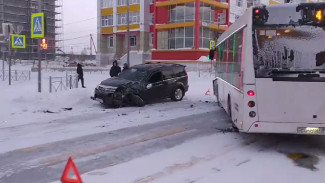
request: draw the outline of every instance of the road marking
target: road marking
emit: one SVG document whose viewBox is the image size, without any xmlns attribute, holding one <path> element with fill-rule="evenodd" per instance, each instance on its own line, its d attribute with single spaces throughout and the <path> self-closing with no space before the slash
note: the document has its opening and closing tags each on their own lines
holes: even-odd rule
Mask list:
<svg viewBox="0 0 325 183">
<path fill-rule="evenodd" d="M 40 148 L 44 148 L 53 146 L 59 142 L 51 142 L 53 143 L 49 143 L 35 146 L 25 148 L 19 149 L 16 151 L 25 152 L 31 152 L 39 150 Z"/>
<path fill-rule="evenodd" d="M 158 131 L 157 130 L 138 136 L 138 137 L 121 140 L 114 143 L 92 149 L 86 150 L 81 152 L 79 151 L 70 152 L 58 155 L 53 157 L 47 158 L 42 162 L 45 166 L 49 166 L 57 164 L 66 161 L 67 157 L 80 158 L 90 155 L 96 154 L 113 150 L 123 147 L 124 147 L 140 143 L 165 137 L 177 134 L 187 132 L 194 131 L 196 130 L 187 130 L 186 128 L 182 127 L 176 127 L 178 128 L 166 129 Z"/>
</svg>

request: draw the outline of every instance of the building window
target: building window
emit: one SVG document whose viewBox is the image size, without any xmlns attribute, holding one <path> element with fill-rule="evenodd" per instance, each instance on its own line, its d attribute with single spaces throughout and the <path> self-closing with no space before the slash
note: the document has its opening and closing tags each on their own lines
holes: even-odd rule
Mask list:
<svg viewBox="0 0 325 183">
<path fill-rule="evenodd" d="M 194 28 L 192 27 L 184 27 L 186 28 L 182 28 L 170 29 L 168 33 L 168 49 L 177 49 L 188 48 L 192 49 L 194 45 Z"/>
<path fill-rule="evenodd" d="M 242 0 L 237 0 L 236 4 L 237 4 L 238 7 L 242 7 Z"/>
<path fill-rule="evenodd" d="M 113 1 L 115 0 L 101 0 L 101 6 L 102 8 L 106 8 L 113 7 Z"/>
<path fill-rule="evenodd" d="M 190 22 L 195 20 L 195 4 L 193 3 L 188 3 L 184 5 L 174 5 L 170 7 L 169 12 L 169 21 L 170 23 L 185 22 Z"/>
<path fill-rule="evenodd" d="M 215 12 L 214 7 L 205 3 L 201 3 L 200 6 L 200 19 L 202 22 L 209 23 L 214 23 L 215 21 Z"/>
<path fill-rule="evenodd" d="M 102 27 L 112 26 L 113 24 L 113 15 L 108 15 L 110 16 L 102 16 Z"/>
<path fill-rule="evenodd" d="M 129 18 L 130 24 L 136 24 L 140 23 L 140 13 L 138 12 L 133 12 L 129 13 Z M 117 17 L 118 21 L 118 25 L 126 25 L 127 23 L 127 14 L 118 14 Z"/>
<path fill-rule="evenodd" d="M 218 17 L 217 24 L 223 25 L 226 24 L 226 11 L 221 11 L 219 12 L 218 13 Z"/>
<path fill-rule="evenodd" d="M 129 37 L 130 41 L 130 46 L 136 46 L 136 36 L 131 36 Z"/>
<path fill-rule="evenodd" d="M 210 44 L 210 41 L 215 39 L 214 30 L 213 32 L 210 28 L 206 27 L 202 27 L 201 29 L 200 44 L 201 46 L 199 47 L 204 48 L 209 48 Z"/>
<path fill-rule="evenodd" d="M 154 33 L 150 33 L 150 40 L 149 44 L 152 46 L 154 43 Z"/>
<path fill-rule="evenodd" d="M 154 23 L 155 17 L 154 19 L 154 14 L 150 14 L 150 25 L 153 25 Z"/>
<path fill-rule="evenodd" d="M 108 47 L 111 48 L 114 46 L 114 38 L 115 37 L 111 36 L 109 37 L 108 38 Z"/>
<path fill-rule="evenodd" d="M 127 5 L 127 0 L 118 0 L 118 6 L 123 6 Z M 130 5 L 135 4 L 139 4 L 140 2 L 140 0 L 129 0 L 129 3 Z"/>
</svg>

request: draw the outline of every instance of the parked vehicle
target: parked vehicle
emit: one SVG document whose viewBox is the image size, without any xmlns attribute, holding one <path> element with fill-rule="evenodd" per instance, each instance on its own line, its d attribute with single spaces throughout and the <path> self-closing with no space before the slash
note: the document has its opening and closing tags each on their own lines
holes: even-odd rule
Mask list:
<svg viewBox="0 0 325 183">
<path fill-rule="evenodd" d="M 104 104 L 113 107 L 120 107 L 126 105 L 144 106 L 148 102 L 153 100 L 169 98 L 175 101 L 181 101 L 185 95 L 189 88 L 188 81 L 188 76 L 185 70 L 185 66 L 177 64 L 163 64 L 143 64 L 134 66 L 123 72 L 117 77 L 110 78 L 103 81 L 96 87 L 93 99 L 98 100 Z"/>
<path fill-rule="evenodd" d="M 65 66 L 64 64 L 63 67 L 76 67 L 78 63 L 74 61 L 72 62 L 65 62 Z"/>
</svg>

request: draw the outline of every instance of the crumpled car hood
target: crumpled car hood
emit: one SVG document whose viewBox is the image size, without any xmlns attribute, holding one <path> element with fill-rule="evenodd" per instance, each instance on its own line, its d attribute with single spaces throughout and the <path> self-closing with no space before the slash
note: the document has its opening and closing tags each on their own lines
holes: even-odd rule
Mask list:
<svg viewBox="0 0 325 183">
<path fill-rule="evenodd" d="M 111 78 L 109 78 L 101 82 L 102 85 L 108 86 L 119 87 L 126 84 L 131 83 L 133 83 L 133 81 L 127 80 L 121 78 L 115 77 Z"/>
</svg>

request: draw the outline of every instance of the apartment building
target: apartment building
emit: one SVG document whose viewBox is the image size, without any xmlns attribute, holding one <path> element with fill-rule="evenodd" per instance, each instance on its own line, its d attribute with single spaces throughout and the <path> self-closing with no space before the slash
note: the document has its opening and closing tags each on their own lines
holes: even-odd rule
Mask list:
<svg viewBox="0 0 325 183">
<path fill-rule="evenodd" d="M 155 21 L 154 32 L 154 44 L 152 52 L 152 60 L 196 60 L 203 56 L 208 55 L 210 43 L 210 40 L 216 40 L 219 34 L 226 30 L 229 24 L 229 1 L 227 0 L 169 0 L 156 0 L 154 10 Z"/>
<path fill-rule="evenodd" d="M 98 22 L 98 48 L 99 52 L 97 55 L 97 60 L 100 65 L 104 65 L 111 64 L 114 59 L 121 59 L 121 63 L 126 62 L 127 44 L 127 13 L 128 9 L 126 0 L 98 0 Z M 130 31 L 130 42 L 132 65 L 151 58 L 150 50 L 151 50 L 153 43 L 153 29 L 154 15 L 153 17 L 154 4 L 154 0 L 129 0 L 129 9 Z"/>
</svg>

